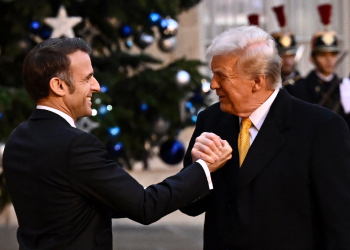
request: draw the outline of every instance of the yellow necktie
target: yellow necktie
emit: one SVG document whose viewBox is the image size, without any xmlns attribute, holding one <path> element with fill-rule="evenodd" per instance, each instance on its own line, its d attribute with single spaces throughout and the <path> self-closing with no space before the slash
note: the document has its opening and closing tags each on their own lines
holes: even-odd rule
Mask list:
<svg viewBox="0 0 350 250">
<path fill-rule="evenodd" d="M 250 142 L 249 129 L 252 125 L 252 123 L 248 116 L 247 118 L 242 118 L 242 124 L 241 129 L 238 140 L 238 144 L 239 156 L 240 167 L 241 167 L 245 158 L 250 147 Z"/>
</svg>

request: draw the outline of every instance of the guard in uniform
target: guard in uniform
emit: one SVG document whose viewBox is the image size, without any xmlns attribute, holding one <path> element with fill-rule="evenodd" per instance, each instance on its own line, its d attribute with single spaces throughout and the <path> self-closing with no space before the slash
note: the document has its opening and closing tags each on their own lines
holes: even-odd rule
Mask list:
<svg viewBox="0 0 350 250">
<path fill-rule="evenodd" d="M 308 102 L 320 105 L 329 109 L 342 116 L 347 122 L 350 128 L 350 115 L 344 111 L 344 102 L 341 101 L 340 85 L 342 81 L 335 73 L 338 57 L 340 51 L 338 45 L 338 40 L 335 32 L 327 29 L 330 22 L 331 4 L 325 4 L 318 7 L 322 22 L 326 28 L 322 31 L 316 32 L 312 38 L 311 45 L 311 61 L 316 68 L 310 72 L 307 77 L 297 81 L 293 90 L 294 96 Z"/>
<path fill-rule="evenodd" d="M 274 39 L 276 43 L 279 54 L 282 60 L 281 72 L 282 82 L 282 86 L 285 87 L 288 92 L 293 95 L 293 91 L 295 82 L 301 78 L 300 74 L 296 69 L 296 65 L 297 61 L 296 57 L 297 49 L 297 44 L 295 39 L 294 34 L 287 30 L 286 25 L 286 21 L 284 11 L 284 6 L 283 5 L 272 8 L 276 15 L 281 31 L 272 33 L 271 35 Z"/>
</svg>

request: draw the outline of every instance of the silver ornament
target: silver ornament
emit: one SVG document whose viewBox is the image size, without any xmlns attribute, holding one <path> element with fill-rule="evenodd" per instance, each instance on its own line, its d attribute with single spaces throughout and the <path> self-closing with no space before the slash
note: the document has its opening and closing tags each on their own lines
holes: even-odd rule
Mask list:
<svg viewBox="0 0 350 250">
<path fill-rule="evenodd" d="M 161 30 L 162 34 L 162 36 L 167 37 L 175 36 L 177 33 L 178 28 L 178 24 L 176 20 L 169 18 L 164 19 L 166 22 L 167 26 Z"/>
<path fill-rule="evenodd" d="M 176 75 L 176 82 L 180 85 L 185 85 L 189 83 L 191 78 L 189 73 L 188 72 L 184 70 L 180 70 Z"/>
<path fill-rule="evenodd" d="M 84 118 L 80 118 L 76 123 L 76 127 L 81 130 L 85 132 L 89 133 L 96 128 L 99 127 L 99 123 L 92 120 L 88 117 L 82 117 Z"/>
<path fill-rule="evenodd" d="M 202 90 L 204 93 L 208 93 L 210 90 L 210 82 L 208 82 L 208 81 L 204 79 L 200 82 L 202 82 Z"/>
<path fill-rule="evenodd" d="M 155 133 L 160 134 L 165 134 L 168 130 L 170 126 L 170 122 L 163 119 L 164 118 L 159 118 L 156 122 L 154 126 L 154 129 Z"/>
<path fill-rule="evenodd" d="M 162 38 L 160 39 L 158 44 L 160 49 L 164 52 L 170 52 L 174 50 L 177 44 L 177 41 L 175 37 L 171 37 L 169 38 Z"/>
<path fill-rule="evenodd" d="M 134 42 L 139 48 L 143 50 L 154 42 L 154 36 L 146 33 L 146 32 L 141 31 L 136 34 L 134 38 Z"/>
</svg>

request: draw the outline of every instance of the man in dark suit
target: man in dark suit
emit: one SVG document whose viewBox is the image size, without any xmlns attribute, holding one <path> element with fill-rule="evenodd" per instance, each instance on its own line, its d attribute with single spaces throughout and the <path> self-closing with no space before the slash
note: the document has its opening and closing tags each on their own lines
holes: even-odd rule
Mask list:
<svg viewBox="0 0 350 250">
<path fill-rule="evenodd" d="M 208 50 L 208 55 L 212 57 L 211 66 L 213 73 L 211 88 L 216 91 L 220 101 L 200 113 L 184 162 L 185 169 L 195 160 L 214 145 L 207 142 L 222 139 L 227 140 L 233 149 L 232 158 L 218 171 L 212 174 L 214 188 L 208 196 L 180 210 L 186 214 L 195 216 L 205 212 L 204 239 L 204 250 L 233 249 L 251 250 L 256 249 L 283 250 L 342 249 L 350 249 L 350 143 L 349 132 L 345 122 L 340 116 L 324 108 L 304 102 L 291 96 L 285 89 L 281 88 L 280 60 L 272 38 L 266 32 L 256 27 L 250 26 L 231 29 L 215 38 Z"/>
<path fill-rule="evenodd" d="M 89 55 L 91 48 L 80 38 L 68 38 L 66 39 L 49 39 L 36 46 L 27 56 L 24 62 L 23 71 L 24 84 L 29 95 L 37 104 L 37 108 L 28 120 L 19 125 L 12 133 L 7 141 L 3 157 L 3 167 L 6 180 L 19 223 L 17 238 L 21 249 L 112 249 L 112 240 L 111 217 L 124 216 L 143 224 L 149 224 L 173 211 L 207 195 L 211 186 L 210 171 L 215 171 L 229 159 L 231 150 L 227 142 L 221 141 L 215 153 L 211 152 L 185 170 L 174 176 L 168 178 L 158 185 L 152 185 L 145 189 L 118 165 L 110 159 L 104 146 L 95 136 L 75 128 L 75 121 L 80 117 L 91 115 L 91 95 L 101 89 L 94 76 Z"/>
</svg>

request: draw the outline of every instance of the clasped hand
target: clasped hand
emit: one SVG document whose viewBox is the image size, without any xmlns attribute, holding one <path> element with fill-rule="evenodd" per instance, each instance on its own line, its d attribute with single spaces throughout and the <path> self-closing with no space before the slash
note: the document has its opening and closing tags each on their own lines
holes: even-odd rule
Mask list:
<svg viewBox="0 0 350 250">
<path fill-rule="evenodd" d="M 204 132 L 198 137 L 197 137 L 194 145 L 191 152 L 193 162 L 198 161 L 196 160 L 200 159 L 204 160 L 208 166 L 210 172 L 214 172 L 223 166 L 228 160 L 232 158 L 232 148 L 226 140 L 222 140 L 220 137 L 213 133 Z"/>
</svg>

